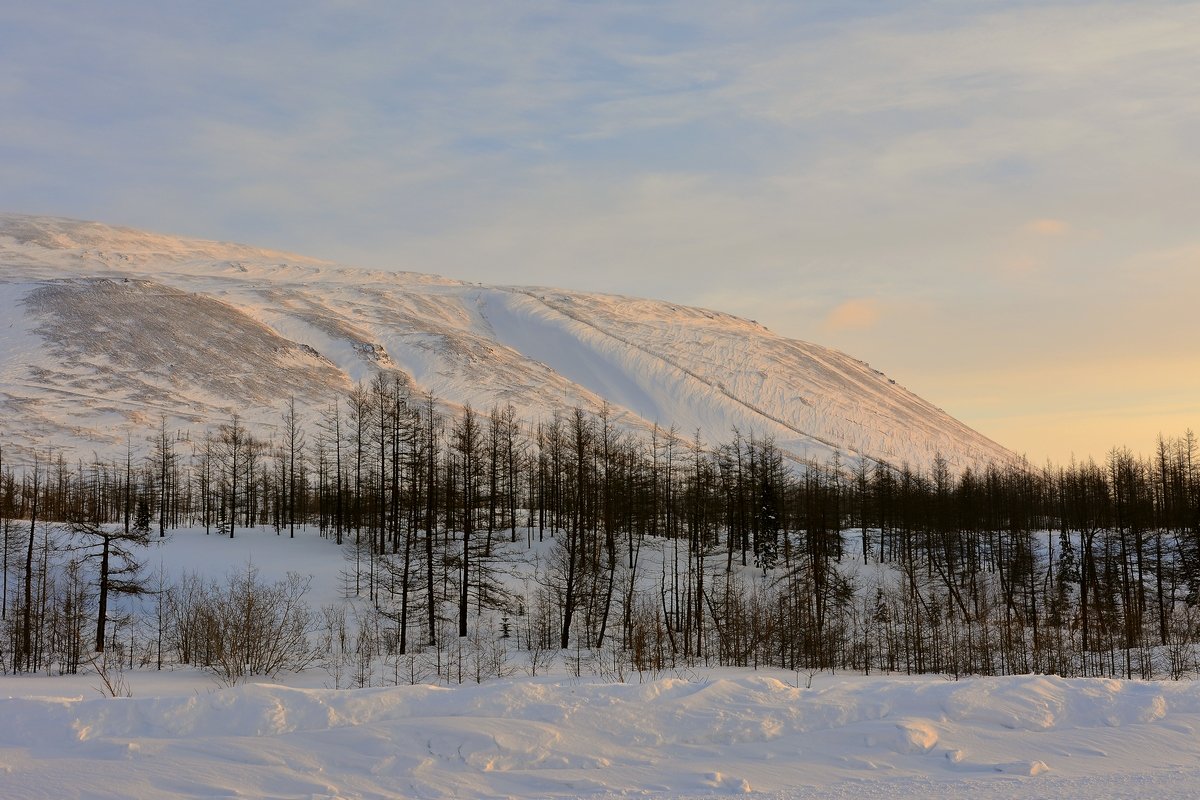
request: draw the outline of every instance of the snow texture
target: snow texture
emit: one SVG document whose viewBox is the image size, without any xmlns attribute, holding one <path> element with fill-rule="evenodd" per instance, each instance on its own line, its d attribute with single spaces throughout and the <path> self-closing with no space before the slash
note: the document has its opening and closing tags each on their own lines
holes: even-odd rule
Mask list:
<svg viewBox="0 0 1200 800">
<path fill-rule="evenodd" d="M 510 797 L 703 797 L 747 794 L 767 798 L 842 797 L 1132 797 L 1194 797 L 1200 786 L 1200 687 L 1193 683 L 1165 684 L 1028 676 L 961 681 L 819 677 L 813 689 L 797 688 L 775 677 L 731 673 L 703 679 L 664 678 L 639 684 L 527 678 L 453 688 L 421 686 L 352 690 L 307 689 L 263 684 L 189 691 L 164 689 L 158 696 L 115 699 L 92 696 L 17 696 L 0 700 L 0 794 L 13 798 L 360 797 L 481 798 Z M 12 677 L 0 683 L 0 691 L 20 692 L 26 682 Z M 27 682 L 36 691 L 63 683 Z"/>
</svg>

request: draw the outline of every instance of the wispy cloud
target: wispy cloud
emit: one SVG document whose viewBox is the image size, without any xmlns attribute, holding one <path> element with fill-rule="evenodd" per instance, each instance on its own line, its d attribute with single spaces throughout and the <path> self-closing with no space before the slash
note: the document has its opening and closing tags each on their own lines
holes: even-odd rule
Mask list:
<svg viewBox="0 0 1200 800">
<path fill-rule="evenodd" d="M 867 330 L 873 328 L 879 321 L 881 312 L 879 304 L 876 300 L 868 298 L 857 298 L 843 302 L 831 310 L 824 319 L 824 327 L 833 331 L 858 330 Z"/>
<path fill-rule="evenodd" d="M 1046 236 L 1051 237 L 1064 235 L 1071 230 L 1071 226 L 1066 222 L 1062 220 L 1050 218 L 1042 218 L 1029 221 L 1023 227 L 1024 231 L 1041 236 Z"/>
</svg>

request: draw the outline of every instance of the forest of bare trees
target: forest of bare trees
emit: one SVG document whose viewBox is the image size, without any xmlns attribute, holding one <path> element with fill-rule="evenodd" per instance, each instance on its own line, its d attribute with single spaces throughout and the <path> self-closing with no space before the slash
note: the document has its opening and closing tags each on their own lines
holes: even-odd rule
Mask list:
<svg viewBox="0 0 1200 800">
<path fill-rule="evenodd" d="M 1039 467 L 1013 462 L 954 474 L 941 458 L 925 467 L 870 462 L 794 463 L 769 440 L 735 429 L 723 443 L 660 428 L 639 436 L 615 425 L 608 409 L 571 409 L 551 419 L 524 421 L 512 406 L 443 416 L 433 396 L 409 396 L 403 381 L 383 374 L 307 419 L 289 399 L 268 434 L 234 416 L 209 432 L 170 431 L 167 424 L 131 437 L 121 459 L 86 462 L 46 450 L 15 465 L 0 456 L 1 658 L 6 672 L 72 672 L 114 647 L 129 663 L 203 665 L 233 681 L 245 674 L 271 674 L 351 651 L 391 661 L 415 680 L 419 655 L 433 652 L 439 676 L 456 647 L 458 675 L 504 674 L 498 639 L 534 672 L 552 656 L 605 663 L 613 675 L 711 665 L 983 675 L 1017 673 L 1179 678 L 1196 670 L 1200 620 L 1200 466 L 1194 435 L 1160 439 L 1151 458 L 1114 448 L 1103 460 Z M 300 576 L 270 585 L 249 569 L 225 577 L 156 578 L 139 562 L 152 539 L 173 535 L 233 537 L 264 526 L 282 537 L 325 536 L 343 548 L 345 593 L 370 613 L 349 625 L 345 609 L 307 609 Z M 512 564 L 537 554 L 533 588 L 511 581 Z M 463 642 L 470 642 L 475 667 L 464 667 Z"/>
</svg>

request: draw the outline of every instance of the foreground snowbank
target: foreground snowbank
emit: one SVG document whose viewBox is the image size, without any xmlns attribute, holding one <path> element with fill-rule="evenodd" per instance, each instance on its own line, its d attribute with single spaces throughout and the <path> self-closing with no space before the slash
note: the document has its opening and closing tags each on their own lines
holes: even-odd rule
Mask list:
<svg viewBox="0 0 1200 800">
<path fill-rule="evenodd" d="M 772 678 L 745 675 L 697 681 L 666 679 L 640 685 L 523 679 L 449 689 L 424 686 L 346 691 L 254 685 L 175 696 L 116 699 L 18 697 L 0 700 L 0 796 L 28 798 L 297 797 L 684 797 L 749 793 L 775 797 L 849 796 L 1118 797 L 1153 792 L 1162 797 L 1189 797 L 1200 792 L 1200 685 L 1020 677 L 962 681 L 870 679 L 830 680 L 814 689 L 797 689 Z M 0 693 L 18 691 L 21 679 L 2 679 Z"/>
</svg>

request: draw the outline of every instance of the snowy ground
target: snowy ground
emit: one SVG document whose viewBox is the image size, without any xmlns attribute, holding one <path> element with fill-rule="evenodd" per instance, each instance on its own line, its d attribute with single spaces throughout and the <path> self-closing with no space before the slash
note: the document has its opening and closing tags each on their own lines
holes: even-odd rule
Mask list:
<svg viewBox="0 0 1200 800">
<path fill-rule="evenodd" d="M 0 676 L 0 798 L 480 798 L 569 797 L 670 799 L 741 795 L 769 798 L 1087 798 L 1200 797 L 1200 685 L 1030 676 L 952 681 L 939 677 L 834 675 L 724 669 L 627 677 L 624 683 L 569 677 L 561 661 L 555 673 L 453 687 L 415 686 L 336 690 L 328 672 L 316 669 L 269 683 L 224 688 L 192 668 L 125 672 L 132 698 L 105 698 L 98 676 Z M 338 601 L 343 550 L 306 530 L 292 540 L 268 530 L 240 531 L 234 540 L 190 530 L 176 532 L 147 558 L 148 566 L 177 576 L 184 568 L 215 577 L 251 561 L 269 581 L 292 569 L 314 577 L 309 602 L 315 607 Z"/>
<path fill-rule="evenodd" d="M 704 797 L 739 794 L 773 798 L 840 797 L 926 798 L 931 797 L 1195 797 L 1200 790 L 1200 685 L 1020 677 L 956 682 L 820 676 L 810 690 L 759 674 L 725 675 L 621 684 L 561 679 L 515 679 L 449 689 L 424 686 L 353 690 L 300 689 L 260 684 L 220 690 L 134 676 L 135 698 L 104 699 L 78 681 L 5 678 L 1 691 L 19 696 L 0 701 L 0 795 L 9 798 L 153 798 L 238 797 L 287 798 Z"/>
</svg>

